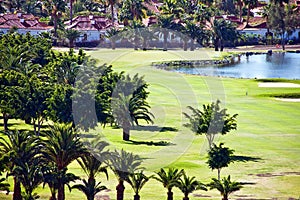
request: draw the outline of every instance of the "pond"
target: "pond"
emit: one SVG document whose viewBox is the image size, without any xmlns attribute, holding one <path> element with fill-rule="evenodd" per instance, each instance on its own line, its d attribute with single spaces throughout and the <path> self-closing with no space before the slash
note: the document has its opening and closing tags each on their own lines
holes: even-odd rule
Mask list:
<svg viewBox="0 0 300 200">
<path fill-rule="evenodd" d="M 300 79 L 300 53 L 273 53 L 272 55 L 264 54 L 255 55 L 247 56 L 244 55 L 239 58 L 234 58 L 234 64 L 223 66 L 211 66 L 192 68 L 187 68 L 183 67 L 175 70 L 172 70 L 182 73 L 199 75 L 216 76 L 226 77 L 243 78 L 277 78 L 296 79 Z"/>
</svg>

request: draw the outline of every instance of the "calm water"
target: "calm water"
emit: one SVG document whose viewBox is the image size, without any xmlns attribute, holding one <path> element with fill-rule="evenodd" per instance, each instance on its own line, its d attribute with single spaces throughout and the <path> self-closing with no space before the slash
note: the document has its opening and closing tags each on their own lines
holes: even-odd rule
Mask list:
<svg viewBox="0 0 300 200">
<path fill-rule="evenodd" d="M 274 53 L 271 55 L 262 54 L 260 55 L 254 55 L 247 57 L 241 55 L 240 62 L 228 66 L 216 67 L 218 66 L 213 66 L 194 68 L 184 68 L 176 69 L 176 71 L 181 73 L 202 75 L 215 76 L 231 77 L 238 78 L 279 78 L 296 79 L 300 79 L 300 54 L 294 53 Z M 238 58 L 235 58 L 235 61 L 238 61 Z"/>
</svg>

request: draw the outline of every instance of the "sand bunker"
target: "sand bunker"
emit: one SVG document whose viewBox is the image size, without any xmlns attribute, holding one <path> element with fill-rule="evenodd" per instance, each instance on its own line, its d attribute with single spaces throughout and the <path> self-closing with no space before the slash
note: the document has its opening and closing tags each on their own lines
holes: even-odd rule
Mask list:
<svg viewBox="0 0 300 200">
<path fill-rule="evenodd" d="M 261 83 L 258 83 L 258 87 L 273 88 L 300 88 L 300 84 L 291 83 L 277 82 L 265 82 Z"/>
<path fill-rule="evenodd" d="M 298 98 L 274 98 L 277 100 L 287 102 L 300 102 L 300 99 Z"/>
</svg>

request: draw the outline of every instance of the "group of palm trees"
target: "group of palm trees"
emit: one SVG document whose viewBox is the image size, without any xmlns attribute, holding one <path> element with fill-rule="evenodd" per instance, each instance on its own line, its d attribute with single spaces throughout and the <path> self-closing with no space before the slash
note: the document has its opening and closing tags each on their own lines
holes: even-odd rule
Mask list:
<svg viewBox="0 0 300 200">
<path fill-rule="evenodd" d="M 50 190 L 50 200 L 65 200 L 65 186 L 67 185 L 70 190 L 76 189 L 84 193 L 88 200 L 92 200 L 100 192 L 108 188 L 97 181 L 97 177 L 100 173 L 104 173 L 108 179 L 108 169 L 109 167 L 118 179 L 117 192 L 117 200 L 124 200 L 124 183 L 127 182 L 132 188 L 134 192 L 134 200 L 140 200 L 140 192 L 143 187 L 150 179 L 154 179 L 162 183 L 163 187 L 167 188 L 167 200 L 173 200 L 173 194 L 172 190 L 175 186 L 180 189 L 184 195 L 183 200 L 188 200 L 191 193 L 197 190 L 207 190 L 207 188 L 219 190 L 224 200 L 227 200 L 229 194 L 240 189 L 242 184 L 235 182 L 231 182 L 230 176 L 221 180 L 215 179 L 210 183 L 206 185 L 187 175 L 185 171 L 172 168 L 166 169 L 161 169 L 154 175 L 147 176 L 143 170 L 142 163 L 142 159 L 138 156 L 123 150 L 117 151 L 111 151 L 107 150 L 108 143 L 96 140 L 90 141 L 84 141 L 80 138 L 80 134 L 72 127 L 72 124 L 55 124 L 49 128 L 49 130 L 42 131 L 40 137 L 29 131 L 3 131 L 0 140 L 0 166 L 1 172 L 7 172 L 8 176 L 12 176 L 14 181 L 13 192 L 13 199 L 16 200 L 26 199 L 31 200 L 39 198 L 38 194 L 34 193 L 35 189 L 42 184 L 43 187 L 48 186 Z M 79 164 L 87 177 L 79 177 L 68 171 L 68 166 L 76 160 Z M 1 179 L 0 190 L 9 190 L 8 184 L 4 183 L 5 179 Z M 80 179 L 82 183 L 76 182 L 71 187 L 70 183 Z"/>
</svg>

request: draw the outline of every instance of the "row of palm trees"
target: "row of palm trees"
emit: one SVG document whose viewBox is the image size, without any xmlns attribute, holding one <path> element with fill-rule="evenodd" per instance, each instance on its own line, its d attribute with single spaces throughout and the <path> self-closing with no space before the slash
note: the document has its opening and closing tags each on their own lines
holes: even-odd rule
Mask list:
<svg viewBox="0 0 300 200">
<path fill-rule="evenodd" d="M 65 200 L 65 187 L 68 186 L 70 190 L 75 189 L 79 190 L 86 195 L 87 200 L 91 200 L 95 198 L 96 194 L 108 188 L 96 180 L 97 176 L 103 172 L 108 179 L 108 169 L 109 167 L 118 179 L 117 192 L 117 200 L 124 200 L 124 183 L 127 182 L 132 188 L 135 194 L 133 200 L 140 200 L 139 193 L 143 187 L 150 179 L 154 179 L 162 183 L 167 190 L 168 200 L 172 200 L 173 196 L 172 187 L 178 187 L 184 195 L 184 200 L 189 200 L 189 194 L 199 189 L 204 190 L 217 188 L 221 193 L 224 200 L 228 199 L 228 194 L 241 188 L 240 184 L 236 182 L 231 182 L 230 177 L 221 180 L 213 179 L 213 182 L 207 185 L 201 183 L 193 177 L 189 177 L 183 169 L 181 170 L 171 168 L 167 170 L 162 169 L 154 175 L 148 176 L 145 175 L 141 166 L 143 160 L 138 156 L 123 150 L 119 151 L 110 151 L 106 150 L 108 144 L 102 141 L 98 142 L 92 141 L 83 142 L 76 131 L 71 124 L 54 124 L 49 130 L 42 132 L 40 136 L 28 131 L 5 131 L 0 138 L 0 160 L 2 172 L 6 171 L 8 175 L 13 177 L 14 187 L 13 200 L 19 200 L 24 199 L 33 200 L 39 197 L 34 191 L 39 185 L 48 186 L 50 190 L 50 200 Z M 86 175 L 83 179 L 68 171 L 68 166 L 76 159 Z M 7 184 L 2 181 L 0 185 L 1 189 L 8 189 Z M 81 182 L 71 186 L 70 183 L 80 179 Z"/>
</svg>

